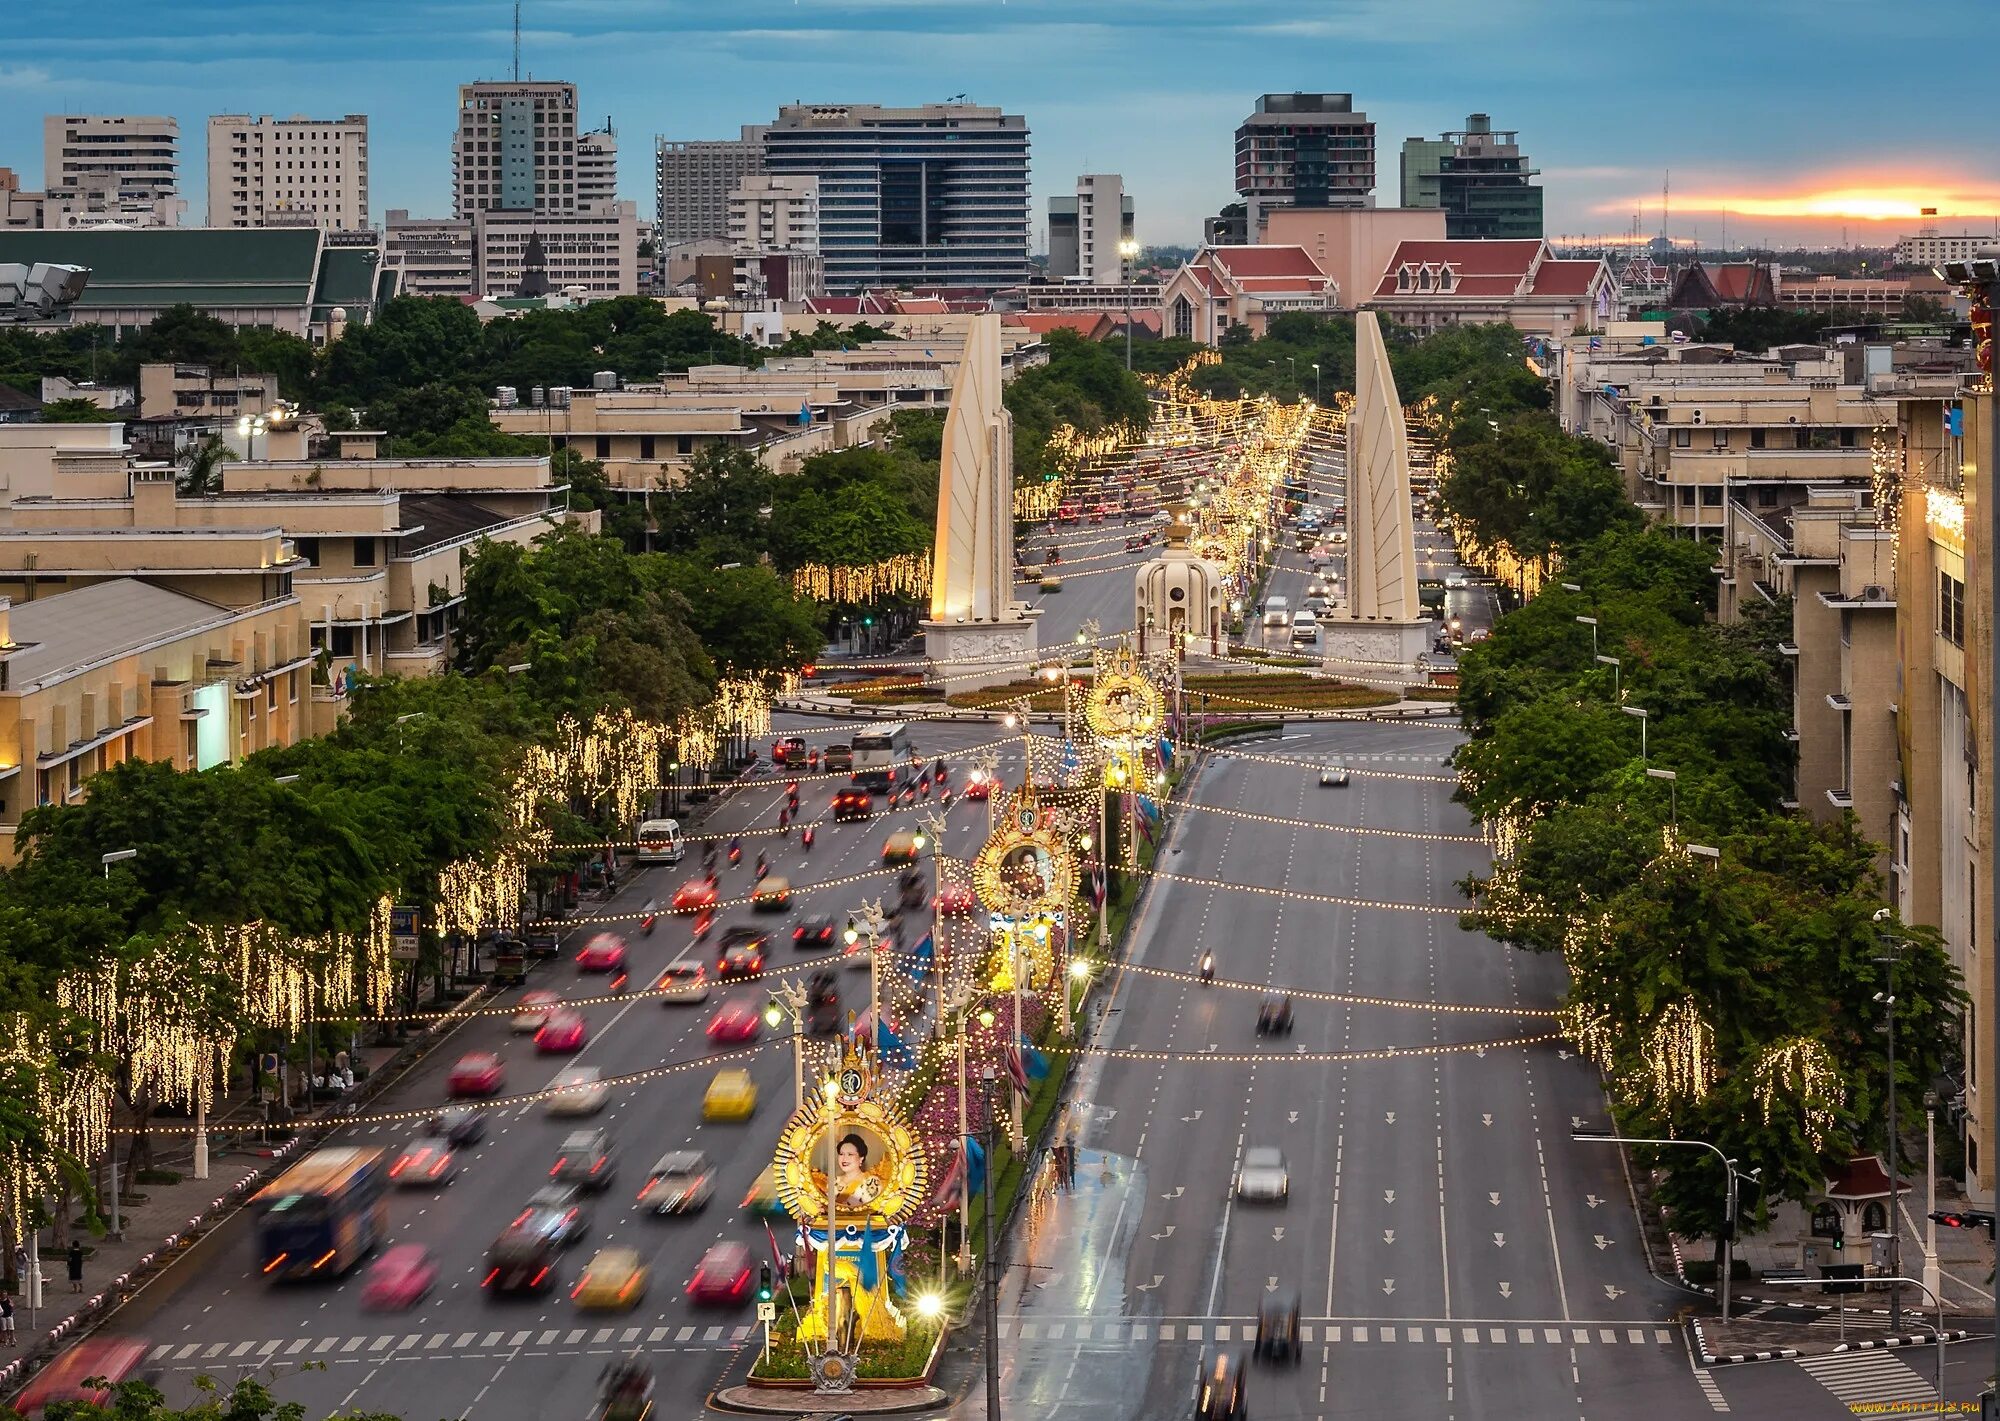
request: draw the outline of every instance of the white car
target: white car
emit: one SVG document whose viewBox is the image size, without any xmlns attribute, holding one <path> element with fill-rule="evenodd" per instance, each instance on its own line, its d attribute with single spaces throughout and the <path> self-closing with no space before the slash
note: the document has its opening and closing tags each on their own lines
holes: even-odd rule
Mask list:
<svg viewBox="0 0 2000 1421">
<path fill-rule="evenodd" d="M 517 1010 L 510 1023 L 511 1030 L 516 1033 L 530 1033 L 540 1031 L 550 1012 L 561 1005 L 561 998 L 557 993 L 544 990 L 526 992 L 517 1005 Z"/>
<path fill-rule="evenodd" d="M 590 1116 L 602 1109 L 609 1095 L 599 1068 L 588 1066 L 572 1066 L 560 1072 L 549 1087 L 552 1094 L 547 1097 L 547 1113 L 554 1117 Z"/>
<path fill-rule="evenodd" d="M 1469 584 L 1467 577 L 1461 572 L 1450 572 L 1444 577 L 1444 585 L 1449 590 L 1465 589 Z"/>
<path fill-rule="evenodd" d="M 1282 628 L 1288 626 L 1291 620 L 1289 604 L 1286 598 L 1274 596 L 1267 599 L 1263 609 L 1263 625 L 1267 628 Z"/>
<path fill-rule="evenodd" d="M 1238 1199 L 1248 1202 L 1284 1203 L 1288 1195 L 1288 1175 L 1282 1151 L 1273 1147 L 1259 1147 L 1246 1150 L 1238 1173 L 1235 1192 Z"/>
</svg>

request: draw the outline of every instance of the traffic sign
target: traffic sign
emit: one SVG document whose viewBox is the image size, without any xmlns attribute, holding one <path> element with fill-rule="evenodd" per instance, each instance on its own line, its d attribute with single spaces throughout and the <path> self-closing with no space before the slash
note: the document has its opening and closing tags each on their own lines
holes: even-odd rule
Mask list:
<svg viewBox="0 0 2000 1421">
<path fill-rule="evenodd" d="M 774 1301 L 766 1301 L 757 1303 L 757 1320 L 761 1323 L 769 1323 L 776 1320 L 776 1305 Z"/>
</svg>

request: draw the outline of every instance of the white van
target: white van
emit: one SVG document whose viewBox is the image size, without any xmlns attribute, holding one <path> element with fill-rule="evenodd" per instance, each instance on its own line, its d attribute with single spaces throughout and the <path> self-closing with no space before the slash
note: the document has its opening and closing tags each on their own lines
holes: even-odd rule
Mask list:
<svg viewBox="0 0 2000 1421">
<path fill-rule="evenodd" d="M 1283 628 L 1290 624 L 1290 612 L 1288 600 L 1281 596 L 1272 596 L 1265 601 L 1263 615 L 1263 625 L 1267 628 Z"/>
<path fill-rule="evenodd" d="M 1310 611 L 1302 610 L 1292 624 L 1291 633 L 1291 640 L 1294 647 L 1316 645 L 1319 638 L 1319 628 L 1316 616 Z"/>
<path fill-rule="evenodd" d="M 685 843 L 676 819 L 650 819 L 641 822 L 637 829 L 637 860 L 642 863 L 660 863 L 673 864 L 681 861 L 685 852 Z"/>
</svg>

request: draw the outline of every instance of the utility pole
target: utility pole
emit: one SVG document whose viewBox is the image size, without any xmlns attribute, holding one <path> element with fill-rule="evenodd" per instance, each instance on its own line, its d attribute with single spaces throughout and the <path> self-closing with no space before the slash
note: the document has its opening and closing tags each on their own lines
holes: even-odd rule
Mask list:
<svg viewBox="0 0 2000 1421">
<path fill-rule="evenodd" d="M 993 1205 L 994 1148 L 995 1144 L 993 1095 L 996 1076 L 995 1067 L 989 1062 L 983 1068 L 983 1080 L 986 1105 L 986 1164 L 983 1183 L 983 1197 L 985 1221 L 987 1327 L 985 1337 L 986 1409 L 988 1421 L 1002 1421 L 999 1387 L 998 1336 L 999 1269 L 995 1219 Z"/>
</svg>

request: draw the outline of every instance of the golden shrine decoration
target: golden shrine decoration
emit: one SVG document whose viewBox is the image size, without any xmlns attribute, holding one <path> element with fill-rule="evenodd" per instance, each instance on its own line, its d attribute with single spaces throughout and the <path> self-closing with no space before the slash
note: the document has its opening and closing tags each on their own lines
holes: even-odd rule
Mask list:
<svg viewBox="0 0 2000 1421">
<path fill-rule="evenodd" d="M 988 989 L 999 994 L 1014 991 L 1016 967 L 1022 968 L 1019 986 L 1023 992 L 1036 993 L 1049 989 L 1055 980 L 1057 947 L 1062 926 L 1058 919 L 1038 918 L 1032 921 L 1006 923 L 993 929 L 989 936 L 989 958 L 986 976 Z"/>
<path fill-rule="evenodd" d="M 1076 897 L 1080 868 L 1053 811 L 1044 811 L 1032 779 L 1018 789 L 973 863 L 973 881 L 983 903 L 992 911 L 1017 921 L 1060 912 Z"/>
<path fill-rule="evenodd" d="M 1158 688 L 1142 671 L 1130 647 L 1122 645 L 1095 677 L 1085 703 L 1086 722 L 1095 735 L 1108 740 L 1125 740 L 1145 737 L 1156 732 L 1164 715 L 1164 700 Z"/>
</svg>

